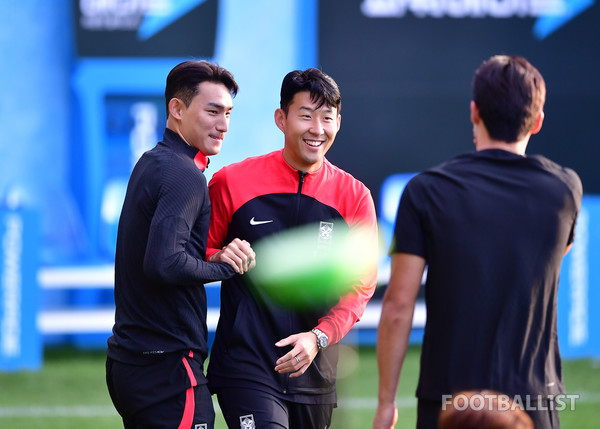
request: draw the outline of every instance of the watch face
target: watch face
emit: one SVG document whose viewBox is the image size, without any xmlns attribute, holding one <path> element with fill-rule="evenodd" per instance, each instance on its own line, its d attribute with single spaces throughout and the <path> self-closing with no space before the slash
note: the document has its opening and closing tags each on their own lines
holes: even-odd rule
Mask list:
<svg viewBox="0 0 600 429">
<path fill-rule="evenodd" d="M 324 333 L 317 329 L 313 329 L 312 332 L 317 336 L 317 340 L 319 349 L 323 349 L 327 347 L 328 345 L 328 338 Z"/>
<path fill-rule="evenodd" d="M 328 339 L 322 332 L 318 337 L 319 347 L 322 348 L 326 348 L 328 345 Z"/>
</svg>

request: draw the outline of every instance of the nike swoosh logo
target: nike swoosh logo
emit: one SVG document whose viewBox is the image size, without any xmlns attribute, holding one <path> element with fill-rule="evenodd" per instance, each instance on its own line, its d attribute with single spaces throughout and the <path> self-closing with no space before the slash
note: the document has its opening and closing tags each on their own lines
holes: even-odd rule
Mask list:
<svg viewBox="0 0 600 429">
<path fill-rule="evenodd" d="M 255 220 L 254 216 L 250 221 L 250 224 L 254 226 L 256 225 L 260 225 L 269 223 L 273 222 L 273 220 L 269 220 L 259 221 Z"/>
</svg>

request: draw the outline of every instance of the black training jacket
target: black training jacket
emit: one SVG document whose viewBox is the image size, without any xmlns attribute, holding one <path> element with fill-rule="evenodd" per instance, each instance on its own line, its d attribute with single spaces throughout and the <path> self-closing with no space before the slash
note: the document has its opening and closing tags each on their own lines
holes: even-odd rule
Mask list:
<svg viewBox="0 0 600 429">
<path fill-rule="evenodd" d="M 236 272 L 226 263 L 206 263 L 206 240 L 209 226 L 210 204 L 205 177 L 201 168 L 206 166 L 207 158 L 184 142 L 175 132 L 167 129 L 162 142 L 143 155 L 137 163 L 130 178 L 118 228 L 115 264 L 115 296 L 116 310 L 113 334 L 108 340 L 108 357 L 131 364 L 142 364 L 165 353 L 187 353 L 193 349 L 195 358 L 203 362 L 208 354 L 206 316 L 207 304 L 204 283 L 232 277 Z M 201 373 L 196 375 L 199 383 L 205 378 Z"/>
</svg>

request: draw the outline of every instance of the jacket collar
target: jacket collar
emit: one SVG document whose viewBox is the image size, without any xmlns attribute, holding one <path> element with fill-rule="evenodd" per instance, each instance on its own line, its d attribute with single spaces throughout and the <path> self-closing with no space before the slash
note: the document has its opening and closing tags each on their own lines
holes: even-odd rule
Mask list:
<svg viewBox="0 0 600 429">
<path fill-rule="evenodd" d="M 163 142 L 177 152 L 185 154 L 191 158 L 192 158 L 196 166 L 203 171 L 208 167 L 210 160 L 208 157 L 197 149 L 191 146 L 184 141 L 178 133 L 166 127 L 163 137 Z"/>
</svg>

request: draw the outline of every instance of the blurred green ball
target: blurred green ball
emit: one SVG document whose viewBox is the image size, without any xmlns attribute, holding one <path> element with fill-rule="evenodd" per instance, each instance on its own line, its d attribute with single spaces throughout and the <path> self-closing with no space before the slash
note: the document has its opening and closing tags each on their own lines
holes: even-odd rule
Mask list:
<svg viewBox="0 0 600 429">
<path fill-rule="evenodd" d="M 369 261 L 372 256 L 367 248 L 369 242 L 360 230 L 349 231 L 339 228 L 324 232 L 322 224 L 310 224 L 268 236 L 252 245 L 256 255 L 256 267 L 248 273 L 254 287 L 262 299 L 266 299 L 280 306 L 296 308 L 314 308 L 334 305 L 341 296 L 349 292 L 369 267 Z"/>
</svg>

